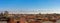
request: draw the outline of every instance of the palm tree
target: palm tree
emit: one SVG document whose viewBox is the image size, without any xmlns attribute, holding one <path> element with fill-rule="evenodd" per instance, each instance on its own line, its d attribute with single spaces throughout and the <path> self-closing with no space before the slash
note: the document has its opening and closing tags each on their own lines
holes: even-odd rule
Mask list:
<svg viewBox="0 0 60 23">
<path fill-rule="evenodd" d="M 5 11 L 4 14 L 4 15 L 7 19 L 8 15 L 8 11 Z"/>
</svg>

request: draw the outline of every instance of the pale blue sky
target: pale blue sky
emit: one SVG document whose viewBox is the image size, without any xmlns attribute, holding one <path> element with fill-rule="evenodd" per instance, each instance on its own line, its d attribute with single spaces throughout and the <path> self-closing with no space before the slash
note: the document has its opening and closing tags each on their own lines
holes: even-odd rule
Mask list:
<svg viewBox="0 0 60 23">
<path fill-rule="evenodd" d="M 60 0 L 0 0 L 0 11 L 7 11 L 5 10 L 10 11 L 14 11 L 12 12 L 17 11 L 21 12 L 20 11 L 22 12 L 23 11 L 30 11 L 28 12 L 35 10 L 33 11 L 44 12 L 50 12 L 51 11 L 52 12 L 60 12 Z M 47 11 L 44 10 L 47 9 Z M 53 11 L 51 10 L 55 10 Z M 49 10 L 50 10 L 50 11 L 49 11 Z"/>
</svg>

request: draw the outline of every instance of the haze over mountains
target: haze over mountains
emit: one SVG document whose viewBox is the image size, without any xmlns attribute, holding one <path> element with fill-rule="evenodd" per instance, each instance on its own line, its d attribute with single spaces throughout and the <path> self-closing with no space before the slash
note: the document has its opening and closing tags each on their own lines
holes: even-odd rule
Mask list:
<svg viewBox="0 0 60 23">
<path fill-rule="evenodd" d="M 60 10 L 58 9 L 52 10 L 54 9 L 39 9 L 35 10 L 18 10 L 12 11 L 6 10 L 10 13 L 8 14 L 38 14 L 39 13 L 46 14 L 49 13 L 47 14 L 52 13 L 56 13 L 60 14 Z M 0 11 L 0 13 L 3 12 L 5 11 Z"/>
</svg>

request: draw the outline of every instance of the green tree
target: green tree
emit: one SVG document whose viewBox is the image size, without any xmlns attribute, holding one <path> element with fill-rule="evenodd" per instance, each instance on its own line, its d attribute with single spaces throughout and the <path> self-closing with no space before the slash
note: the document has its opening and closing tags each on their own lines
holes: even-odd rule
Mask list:
<svg viewBox="0 0 60 23">
<path fill-rule="evenodd" d="M 8 11 L 5 11 L 4 14 L 5 17 L 8 17 Z"/>
<path fill-rule="evenodd" d="M 3 16 L 3 13 L 0 13 L 0 16 Z"/>
</svg>

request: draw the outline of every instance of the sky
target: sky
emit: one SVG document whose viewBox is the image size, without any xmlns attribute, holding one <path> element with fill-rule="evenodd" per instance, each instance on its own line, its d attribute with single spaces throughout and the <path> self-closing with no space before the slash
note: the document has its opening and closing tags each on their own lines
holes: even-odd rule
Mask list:
<svg viewBox="0 0 60 23">
<path fill-rule="evenodd" d="M 60 13 L 60 0 L 0 0 L 0 11 L 7 11 L 15 13 Z"/>
</svg>

